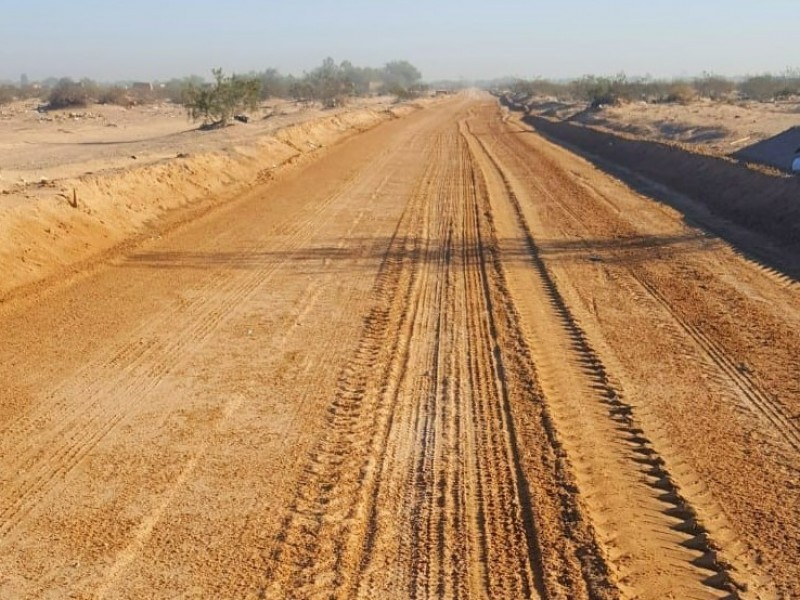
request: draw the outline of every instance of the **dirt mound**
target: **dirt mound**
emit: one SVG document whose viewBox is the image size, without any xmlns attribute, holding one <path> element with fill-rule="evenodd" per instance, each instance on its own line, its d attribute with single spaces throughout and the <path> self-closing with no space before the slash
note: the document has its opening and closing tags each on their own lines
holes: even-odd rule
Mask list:
<svg viewBox="0 0 800 600">
<path fill-rule="evenodd" d="M 0 299 L 12 290 L 45 278 L 62 268 L 95 256 L 142 232 L 147 224 L 170 210 L 215 197 L 230 198 L 272 178 L 281 167 L 355 133 L 368 129 L 384 121 L 415 110 L 413 106 L 403 106 L 394 111 L 361 108 L 315 119 L 281 129 L 273 135 L 224 149 L 194 154 L 184 153 L 146 165 L 124 168 L 51 181 L 42 181 L 37 187 L 27 187 L 19 192 L 5 191 L 0 209 L 0 262 L 4 264 L 3 278 L 0 282 Z"/>
<path fill-rule="evenodd" d="M 775 136 L 742 149 L 733 155 L 736 159 L 768 165 L 787 171 L 791 171 L 793 159 L 800 153 L 800 125 L 789 129 Z"/>
<path fill-rule="evenodd" d="M 692 151 L 721 156 L 729 156 L 747 146 L 762 142 L 800 125 L 800 105 L 793 100 L 770 103 L 747 101 L 728 103 L 702 99 L 685 104 L 677 103 L 653 103 L 637 101 L 590 110 L 584 102 L 559 103 L 555 106 L 547 100 L 538 99 L 525 104 L 526 110 L 531 114 L 557 120 L 572 120 L 605 132 L 665 143 L 687 144 Z"/>
<path fill-rule="evenodd" d="M 779 243 L 796 244 L 800 238 L 800 180 L 792 177 L 780 177 L 761 172 L 729 159 L 689 152 L 679 146 L 627 138 L 570 123 L 554 122 L 541 117 L 529 116 L 524 119 L 538 131 L 598 157 L 626 167 L 656 182 L 688 196 L 708 208 L 712 213 L 752 230 L 768 235 Z"/>
</svg>

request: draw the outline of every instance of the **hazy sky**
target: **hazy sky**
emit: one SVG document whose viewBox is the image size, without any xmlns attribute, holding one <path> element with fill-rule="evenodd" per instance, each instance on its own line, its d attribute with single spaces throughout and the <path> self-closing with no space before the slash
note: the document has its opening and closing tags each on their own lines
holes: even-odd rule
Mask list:
<svg viewBox="0 0 800 600">
<path fill-rule="evenodd" d="M 219 0 L 0 0 L 0 79 L 16 80 L 25 72 L 32 80 L 52 75 L 105 79 L 163 79 L 195 73 L 206 75 L 213 65 L 240 72 L 275 66 L 285 73 L 300 73 L 317 65 L 327 56 L 365 66 L 379 66 L 392 59 L 407 59 L 419 67 L 426 79 L 491 78 L 503 75 L 569 77 L 589 73 L 667 76 L 694 75 L 706 70 L 728 75 L 741 75 L 800 66 L 797 44 L 800 30 L 800 0 L 520 0 L 488 1 L 466 0 L 301 0 Z"/>
</svg>

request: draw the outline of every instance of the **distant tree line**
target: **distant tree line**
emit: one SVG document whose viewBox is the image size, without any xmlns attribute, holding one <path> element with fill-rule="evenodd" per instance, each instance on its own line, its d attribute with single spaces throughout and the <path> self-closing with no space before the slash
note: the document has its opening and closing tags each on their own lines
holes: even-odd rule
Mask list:
<svg viewBox="0 0 800 600">
<path fill-rule="evenodd" d="M 790 69 L 779 75 L 768 74 L 746 77 L 738 81 L 710 73 L 704 73 L 701 77 L 667 80 L 648 77 L 629 78 L 623 72 L 609 78 L 589 75 L 570 81 L 556 81 L 539 78 L 530 80 L 517 79 L 508 86 L 514 94 L 552 97 L 564 100 L 583 101 L 595 106 L 634 101 L 644 101 L 652 103 L 687 103 L 701 97 L 719 101 L 750 100 L 769 102 L 800 96 L 800 69 Z"/>
<path fill-rule="evenodd" d="M 355 96 L 366 96 L 372 94 L 387 94 L 405 98 L 421 94 L 427 89 L 421 83 L 422 75 L 416 67 L 407 61 L 392 61 L 380 68 L 354 66 L 350 61 L 343 61 L 338 64 L 330 57 L 324 60 L 321 65 L 299 77 L 291 75 L 283 75 L 276 69 L 268 69 L 260 73 L 249 74 L 261 82 L 261 98 L 289 98 L 302 101 L 318 101 L 328 104 Z"/>
<path fill-rule="evenodd" d="M 414 65 L 404 60 L 392 61 L 379 68 L 354 66 L 350 61 L 335 62 L 332 58 L 326 58 L 319 66 L 300 76 L 282 74 L 276 68 L 268 68 L 263 71 L 226 77 L 222 72 L 213 71 L 214 79 L 211 83 L 198 76 L 173 79 L 151 85 L 130 82 L 119 84 L 101 84 L 89 79 L 51 78 L 32 84 L 24 74 L 18 84 L 0 84 L 0 104 L 22 99 L 37 98 L 46 103 L 42 106 L 49 109 L 87 106 L 92 103 L 113 104 L 128 106 L 158 101 L 169 101 L 186 105 L 190 115 L 201 120 L 227 120 L 227 109 L 221 113 L 220 102 L 231 104 L 231 96 L 226 100 L 221 96 L 233 94 L 241 96 L 245 104 L 272 98 L 292 99 L 297 101 L 320 102 L 327 106 L 343 103 L 350 97 L 384 94 L 394 95 L 402 99 L 412 98 L 426 92 L 426 87 L 421 83 L 422 75 Z"/>
</svg>

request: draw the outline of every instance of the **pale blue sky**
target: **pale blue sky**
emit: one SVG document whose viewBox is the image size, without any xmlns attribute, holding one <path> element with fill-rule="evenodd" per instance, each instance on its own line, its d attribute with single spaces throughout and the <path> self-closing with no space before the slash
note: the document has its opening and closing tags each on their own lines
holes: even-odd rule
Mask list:
<svg viewBox="0 0 800 600">
<path fill-rule="evenodd" d="M 728 75 L 742 75 L 800 66 L 797 44 L 800 28 L 800 0 L 576 0 L 568 1 L 386 0 L 218 1 L 205 0 L 0 0 L 0 78 L 17 80 L 22 72 L 32 79 L 65 75 L 105 80 L 130 79 L 163 79 L 195 73 L 206 75 L 213 66 L 241 72 L 275 66 L 285 73 L 300 73 L 319 64 L 327 56 L 361 65 L 379 66 L 392 59 L 407 59 L 419 67 L 426 79 L 519 76 L 573 77 L 588 73 L 669 76 L 694 75 L 706 70 Z"/>
</svg>

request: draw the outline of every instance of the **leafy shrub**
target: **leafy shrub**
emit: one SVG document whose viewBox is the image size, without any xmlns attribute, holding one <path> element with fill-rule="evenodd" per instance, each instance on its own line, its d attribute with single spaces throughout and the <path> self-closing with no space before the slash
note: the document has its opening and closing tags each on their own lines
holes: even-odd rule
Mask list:
<svg viewBox="0 0 800 600">
<path fill-rule="evenodd" d="M 366 96 L 376 91 L 402 90 L 403 94 L 419 92 L 421 75 L 417 68 L 407 61 L 393 61 L 386 64 L 383 68 L 359 67 L 346 60 L 338 64 L 329 56 L 317 67 L 300 77 L 289 75 L 281 75 L 277 69 L 271 68 L 252 76 L 261 82 L 261 96 L 263 100 L 269 97 L 288 97 L 300 101 L 318 101 L 325 105 L 342 102 L 346 98 L 352 96 Z"/>
<path fill-rule="evenodd" d="M 269 68 L 257 76 L 260 81 L 260 95 L 262 99 L 275 98 L 284 98 L 288 96 L 289 92 L 289 86 L 287 83 L 287 78 L 283 77 L 277 69 L 273 68 Z"/>
<path fill-rule="evenodd" d="M 202 87 L 205 83 L 203 78 L 199 76 L 194 75 L 184 78 L 174 78 L 157 87 L 153 94 L 158 98 L 170 101 L 174 103 L 183 105 L 187 99 L 186 92 L 193 87 Z"/>
<path fill-rule="evenodd" d="M 249 110 L 254 111 L 258 109 L 260 85 L 256 79 L 224 75 L 222 69 L 213 69 L 215 81 L 212 85 L 200 87 L 190 84 L 185 91 L 183 103 L 187 110 L 189 117 L 194 121 L 203 121 L 204 126 L 220 127 L 229 123 L 236 113 Z"/>
<path fill-rule="evenodd" d="M 316 68 L 306 76 L 307 83 L 309 84 L 313 98 L 320 101 L 326 106 L 331 106 L 336 104 L 340 99 L 353 94 L 354 88 L 353 84 L 345 75 L 345 73 L 341 66 L 337 65 L 332 58 L 328 57 L 323 61 L 322 65 Z"/>
</svg>

